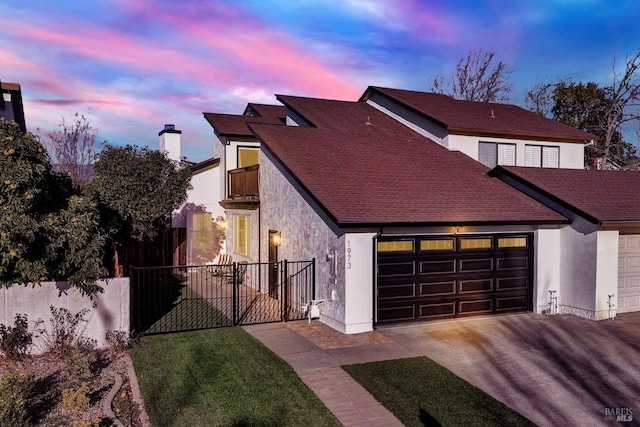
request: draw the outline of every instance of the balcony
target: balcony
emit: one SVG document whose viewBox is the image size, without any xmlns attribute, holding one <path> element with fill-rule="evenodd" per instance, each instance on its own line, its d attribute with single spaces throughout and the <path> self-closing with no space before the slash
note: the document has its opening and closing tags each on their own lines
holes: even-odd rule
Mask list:
<svg viewBox="0 0 640 427">
<path fill-rule="evenodd" d="M 226 209 L 255 209 L 260 205 L 259 196 L 259 165 L 251 166 L 227 171 L 227 197 L 219 203 Z"/>
</svg>

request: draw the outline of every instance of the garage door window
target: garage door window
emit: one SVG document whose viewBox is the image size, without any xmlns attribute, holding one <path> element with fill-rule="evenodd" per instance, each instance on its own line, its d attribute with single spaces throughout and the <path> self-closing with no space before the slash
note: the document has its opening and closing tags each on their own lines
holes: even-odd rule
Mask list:
<svg viewBox="0 0 640 427">
<path fill-rule="evenodd" d="M 398 240 L 384 241 L 379 241 L 377 246 L 378 252 L 402 252 L 404 251 L 409 252 L 413 252 L 414 248 L 414 240 Z"/>
<path fill-rule="evenodd" d="M 492 249 L 492 238 L 460 238 L 460 249 L 464 250 L 465 249 Z"/>
<path fill-rule="evenodd" d="M 454 238 L 445 238 L 441 239 L 420 240 L 420 251 L 431 251 L 454 250 Z"/>
<path fill-rule="evenodd" d="M 527 245 L 527 241 L 526 237 L 516 237 L 512 238 L 499 238 L 498 241 L 498 247 L 501 248 L 505 248 L 526 247 Z"/>
</svg>

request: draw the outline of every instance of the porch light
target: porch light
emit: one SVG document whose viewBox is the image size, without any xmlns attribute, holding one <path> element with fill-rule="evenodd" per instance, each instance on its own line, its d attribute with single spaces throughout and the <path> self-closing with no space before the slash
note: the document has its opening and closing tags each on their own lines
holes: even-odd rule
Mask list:
<svg viewBox="0 0 640 427">
<path fill-rule="evenodd" d="M 275 246 L 281 246 L 282 239 L 281 236 L 281 232 L 277 232 L 272 234 L 272 241 Z"/>
<path fill-rule="evenodd" d="M 228 225 L 226 220 L 225 219 L 221 219 L 218 221 L 218 225 L 219 229 L 223 231 L 227 229 L 227 225 Z"/>
</svg>

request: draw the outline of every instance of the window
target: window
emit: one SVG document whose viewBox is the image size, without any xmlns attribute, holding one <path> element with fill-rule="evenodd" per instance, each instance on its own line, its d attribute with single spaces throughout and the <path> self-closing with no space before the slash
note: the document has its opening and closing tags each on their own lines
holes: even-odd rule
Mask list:
<svg viewBox="0 0 640 427">
<path fill-rule="evenodd" d="M 238 168 L 242 168 L 259 164 L 259 148 L 238 147 Z"/>
<path fill-rule="evenodd" d="M 379 241 L 377 246 L 378 252 L 397 252 L 402 251 L 413 252 L 414 244 L 414 240 L 394 240 L 392 241 Z"/>
<path fill-rule="evenodd" d="M 526 237 L 513 237 L 509 238 L 499 238 L 498 241 L 498 247 L 501 248 L 505 248 L 526 247 L 527 245 L 527 241 Z"/>
<path fill-rule="evenodd" d="M 247 256 L 250 256 L 250 217 L 238 215 L 234 215 L 233 220 L 233 249 L 236 253 Z"/>
<path fill-rule="evenodd" d="M 454 238 L 444 238 L 440 239 L 420 240 L 420 250 L 423 251 L 449 250 L 454 250 Z"/>
<path fill-rule="evenodd" d="M 460 238 L 460 248 L 464 250 L 465 249 L 491 249 L 492 245 L 492 238 Z"/>
<path fill-rule="evenodd" d="M 213 226 L 212 215 L 208 212 L 203 214 L 193 214 L 192 224 L 193 230 L 192 228 L 193 244 L 194 248 L 208 248 L 212 246 L 213 238 Z"/>
<path fill-rule="evenodd" d="M 516 144 L 506 143 L 479 142 L 478 157 L 478 161 L 488 167 L 492 168 L 497 165 L 516 166 Z"/>
<path fill-rule="evenodd" d="M 559 168 L 559 147 L 555 146 L 525 145 L 525 166 L 555 168 Z"/>
</svg>

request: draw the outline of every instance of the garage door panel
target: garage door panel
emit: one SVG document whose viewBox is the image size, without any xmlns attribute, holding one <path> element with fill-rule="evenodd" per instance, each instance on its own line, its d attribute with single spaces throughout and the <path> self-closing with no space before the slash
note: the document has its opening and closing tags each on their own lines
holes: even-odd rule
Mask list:
<svg viewBox="0 0 640 427">
<path fill-rule="evenodd" d="M 420 274 L 427 275 L 431 274 L 456 273 L 456 264 L 455 259 L 445 259 L 447 260 L 427 261 L 423 261 L 419 262 L 420 266 Z"/>
<path fill-rule="evenodd" d="M 415 291 L 415 287 L 414 283 L 403 283 L 401 284 L 395 284 L 380 286 L 378 290 L 378 298 L 382 300 L 386 299 L 395 298 L 413 298 L 416 296 Z"/>
<path fill-rule="evenodd" d="M 380 322 L 391 321 L 397 322 L 398 321 L 404 321 L 413 320 L 416 318 L 415 314 L 415 304 L 408 304 L 406 305 L 397 306 L 389 307 L 380 307 L 378 310 L 378 318 Z"/>
<path fill-rule="evenodd" d="M 458 301 L 459 307 L 458 314 L 462 315 L 481 314 L 487 314 L 492 312 L 494 308 L 493 298 L 484 298 L 486 299 L 481 299 L 469 301 Z"/>
<path fill-rule="evenodd" d="M 455 315 L 455 302 L 451 301 L 452 302 L 447 302 L 427 304 L 419 304 L 419 318 L 422 319 L 436 318 L 451 317 Z"/>
<path fill-rule="evenodd" d="M 497 269 L 500 270 L 523 269 L 527 269 L 529 266 L 529 258 L 521 256 L 519 257 L 508 258 L 504 257 L 497 257 Z"/>
<path fill-rule="evenodd" d="M 640 235 L 621 235 L 619 238 L 619 251 L 618 282 L 617 312 L 622 313 L 627 312 L 640 311 Z"/>
<path fill-rule="evenodd" d="M 445 281 L 447 282 L 421 283 L 420 282 L 419 289 L 419 296 L 423 297 L 428 296 L 453 295 L 456 291 L 456 281 Z"/>
<path fill-rule="evenodd" d="M 508 297 L 496 298 L 496 310 L 501 312 L 514 311 L 522 311 L 527 309 L 528 301 L 526 295 L 522 296 L 516 296 Z"/>
<path fill-rule="evenodd" d="M 414 262 L 397 262 L 393 263 L 386 263 L 378 265 L 378 274 L 383 277 L 385 276 L 414 275 L 415 273 L 414 266 Z"/>
<path fill-rule="evenodd" d="M 526 289 L 529 285 L 529 281 L 527 276 L 523 276 L 519 277 L 497 278 L 496 283 L 496 290 Z"/>
<path fill-rule="evenodd" d="M 494 289 L 493 283 L 493 279 L 489 278 L 489 279 L 462 280 L 459 281 L 459 286 L 461 294 L 473 292 L 492 292 Z"/>
<path fill-rule="evenodd" d="M 482 259 L 459 259 L 459 272 L 471 272 L 492 271 L 493 269 L 494 262 L 493 258 L 486 258 Z"/>
</svg>

